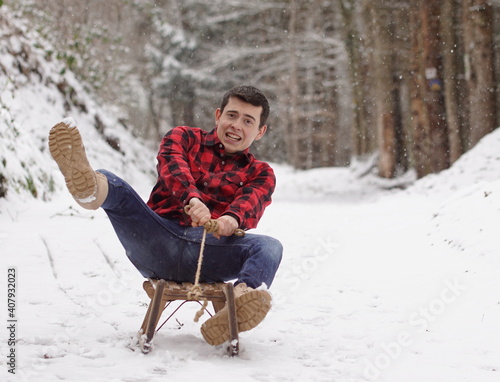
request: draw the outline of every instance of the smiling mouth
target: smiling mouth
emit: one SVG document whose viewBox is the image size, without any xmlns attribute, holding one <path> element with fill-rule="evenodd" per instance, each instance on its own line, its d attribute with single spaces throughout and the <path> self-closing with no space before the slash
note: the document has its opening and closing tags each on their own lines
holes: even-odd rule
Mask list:
<svg viewBox="0 0 500 382">
<path fill-rule="evenodd" d="M 234 134 L 230 133 L 226 133 L 226 137 L 230 140 L 236 142 L 240 141 L 241 139 L 242 138 Z"/>
</svg>

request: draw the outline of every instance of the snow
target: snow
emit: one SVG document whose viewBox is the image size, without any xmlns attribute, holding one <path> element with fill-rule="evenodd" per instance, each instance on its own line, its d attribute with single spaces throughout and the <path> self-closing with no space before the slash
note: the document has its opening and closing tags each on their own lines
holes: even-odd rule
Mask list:
<svg viewBox="0 0 500 382">
<path fill-rule="evenodd" d="M 1 239 L 3 270 L 14 266 L 17 271 L 18 299 L 17 379 L 6 376 L 6 380 L 133 381 L 187 380 L 300 381 L 499 381 L 500 340 L 497 325 L 500 319 L 500 290 L 498 246 L 495 235 L 500 217 L 500 181 L 477 181 L 477 173 L 468 171 L 467 165 L 481 161 L 498 174 L 500 160 L 483 157 L 484 148 L 499 147 L 500 129 L 486 138 L 479 147 L 462 160 L 445 173 L 418 182 L 406 190 L 383 190 L 371 176 L 359 179 L 351 169 L 330 169 L 299 171 L 275 165 L 280 187 L 257 231 L 280 238 L 285 248 L 285 256 L 271 290 L 274 298 L 273 310 L 258 328 L 241 334 L 240 357 L 232 359 L 225 355 L 225 346 L 213 347 L 205 343 L 193 318 L 197 305 L 186 305 L 156 334 L 153 352 L 143 355 L 134 340 L 146 310 L 147 297 L 141 286 L 143 280 L 127 259 L 104 213 L 82 210 L 63 192 L 50 201 L 10 199 L 1 203 Z M 144 186 L 141 193 L 146 199 L 148 187 Z M 95 148 L 91 142 L 86 148 L 90 153 Z M 4 373 L 7 368 L 4 358 L 1 365 Z M 325 190 L 322 198 L 317 189 Z"/>
<path fill-rule="evenodd" d="M 83 204 L 87 204 L 92 202 L 96 200 L 96 197 L 92 195 L 86 198 L 82 198 L 78 199 L 79 202 Z"/>
<path fill-rule="evenodd" d="M 0 332 L 0 380 L 5 381 L 222 381 L 276 381 L 491 382 L 500 380 L 500 263 L 498 237 L 500 214 L 500 128 L 492 133 L 446 171 L 414 182 L 411 186 L 400 190 L 397 185 L 412 183 L 412 174 L 394 181 L 382 181 L 360 168 L 332 168 L 298 171 L 282 165 L 274 165 L 279 183 L 274 200 L 255 231 L 281 239 L 285 249 L 284 258 L 272 287 L 274 306 L 262 324 L 253 330 L 241 334 L 239 357 L 227 357 L 225 346 L 213 347 L 205 343 L 193 318 L 200 305 L 188 303 L 155 335 L 153 351 L 142 355 L 135 340 L 149 301 L 142 287 L 143 278 L 129 262 L 104 212 L 82 210 L 65 190 L 64 181 L 46 148 L 46 137 L 51 126 L 65 118 L 64 99 L 49 80 L 42 83 L 11 73 L 11 80 L 2 84 L 0 119 L 0 170 L 9 178 L 7 197 L 0 199 L 0 228 L 1 268 L 5 302 L 8 270 L 14 267 L 16 276 L 15 376 L 9 373 L 7 302 L 2 309 L 3 328 Z M 109 133 L 120 137 L 122 153 L 112 149 L 93 126 L 94 114 L 71 109 L 71 114 L 80 129 L 92 166 L 110 169 L 130 182 L 145 200 L 154 182 L 155 152 L 116 123 L 113 112 L 98 105 L 82 89 L 77 91 L 84 103 L 107 123 Z M 59 71 L 54 63 L 41 62 L 43 78 L 55 78 Z M 38 190 L 36 198 L 21 185 L 29 174 Z M 17 67 L 1 50 L 0 63 L 6 68 Z M 11 48 L 20 48 L 27 40 L 11 37 Z"/>
<path fill-rule="evenodd" d="M 67 128 L 72 128 L 77 127 L 76 121 L 71 117 L 67 117 L 62 120 L 62 123 L 66 124 L 69 127 Z"/>
</svg>

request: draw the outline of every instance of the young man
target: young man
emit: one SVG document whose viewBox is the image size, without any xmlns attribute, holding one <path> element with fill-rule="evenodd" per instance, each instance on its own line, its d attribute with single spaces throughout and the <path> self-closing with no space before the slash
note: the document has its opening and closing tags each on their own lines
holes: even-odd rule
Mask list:
<svg viewBox="0 0 500 382">
<path fill-rule="evenodd" d="M 275 239 L 264 235 L 248 234 L 243 237 L 232 236 L 237 228 L 246 229 L 255 228 L 265 209 L 270 204 L 275 185 L 275 175 L 267 163 L 257 160 L 249 151 L 250 145 L 264 135 L 267 129 L 266 123 L 269 113 L 269 104 L 262 92 L 251 86 L 241 86 L 231 90 L 224 95 L 221 105 L 215 112 L 215 129 L 209 132 L 189 127 L 177 127 L 169 131 L 162 140 L 157 158 L 158 179 L 146 204 L 126 182 L 107 170 L 94 171 L 88 162 L 79 132 L 71 120 L 65 120 L 52 128 L 49 137 L 50 152 L 65 178 L 68 189 L 78 204 L 87 209 L 104 208 L 130 260 L 145 278 L 194 282 L 203 226 L 210 218 L 218 221 L 218 233 L 206 237 L 200 282 L 216 282 L 234 280 L 238 326 L 240 331 L 250 330 L 262 321 L 271 307 L 271 297 L 264 287 L 270 287 L 282 257 L 282 245 Z M 201 333 L 210 345 L 222 344 L 230 338 L 226 307 L 202 324 Z"/>
</svg>

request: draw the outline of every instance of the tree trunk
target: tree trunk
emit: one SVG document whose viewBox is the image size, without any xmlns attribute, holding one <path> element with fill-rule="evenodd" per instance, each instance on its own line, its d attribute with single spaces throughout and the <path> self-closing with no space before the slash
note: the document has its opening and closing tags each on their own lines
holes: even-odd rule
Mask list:
<svg viewBox="0 0 500 382">
<path fill-rule="evenodd" d="M 431 172 L 438 172 L 449 167 L 449 152 L 448 135 L 445 110 L 444 106 L 443 83 L 441 51 L 440 21 L 440 3 L 433 0 L 423 0 L 421 10 L 424 55 L 427 84 L 426 91 L 426 105 L 428 110 L 430 142 L 431 166 Z"/>
<path fill-rule="evenodd" d="M 195 110 L 196 93 L 189 78 L 183 78 L 180 74 L 178 78 L 173 78 L 170 84 L 172 88 L 170 89 L 168 98 L 169 100 L 173 126 L 179 126 L 183 125 L 188 126 L 195 126 L 196 124 L 194 108 Z"/>
<path fill-rule="evenodd" d="M 300 114 L 299 105 L 298 62 L 296 42 L 297 5 L 295 0 L 291 0 L 290 9 L 289 32 L 288 40 L 289 48 L 289 90 L 290 94 L 289 99 L 289 114 L 290 118 L 289 123 L 289 131 L 286 138 L 287 152 L 288 163 L 292 164 L 296 168 L 303 168 L 299 147 L 299 130 Z"/>
<path fill-rule="evenodd" d="M 440 51 L 439 14 L 439 3 L 435 4 L 432 0 L 421 0 L 411 5 L 411 23 L 412 45 L 410 72 L 412 77 L 411 86 L 411 103 L 413 127 L 413 155 L 417 174 L 419 178 L 433 172 L 441 171 L 449 166 L 449 149 L 443 92 L 442 67 Z"/>
<path fill-rule="evenodd" d="M 396 139 L 397 107 L 397 101 L 394 96 L 394 78 L 393 80 L 394 69 L 393 54 L 391 49 L 393 32 L 392 28 L 390 11 L 379 4 L 373 4 L 372 11 L 374 26 L 373 30 L 374 32 L 375 52 L 373 60 L 376 84 L 377 136 L 379 156 L 378 168 L 379 176 L 386 178 L 391 178 L 396 175 L 397 155 L 396 151 L 397 145 Z"/>
<path fill-rule="evenodd" d="M 463 154 L 463 147 L 461 129 L 462 124 L 459 101 L 459 54 L 458 43 L 455 30 L 457 29 L 457 14 L 455 4 L 455 0 L 443 0 L 441 12 L 441 24 L 442 46 L 444 89 L 444 93 L 446 113 L 446 117 L 448 128 L 448 135 L 450 150 L 449 155 L 450 163 L 454 162 Z"/>
<path fill-rule="evenodd" d="M 353 96 L 353 125 L 351 129 L 353 155 L 360 156 L 367 153 L 367 143 L 368 137 L 365 130 L 366 126 L 366 121 L 364 115 L 364 100 L 362 74 L 362 62 L 360 40 L 359 34 L 357 30 L 355 15 L 356 7 L 354 0 L 342 0 L 340 3 L 344 25 L 344 36 L 346 43 L 346 49 L 349 56 L 350 64 L 350 73 Z"/>
<path fill-rule="evenodd" d="M 469 93 L 469 102 L 470 134 L 467 146 L 472 147 L 484 136 L 496 128 L 496 95 L 493 29 L 493 8 L 488 0 L 464 0 L 464 22 L 465 64 L 466 70 L 465 75 Z"/>
</svg>

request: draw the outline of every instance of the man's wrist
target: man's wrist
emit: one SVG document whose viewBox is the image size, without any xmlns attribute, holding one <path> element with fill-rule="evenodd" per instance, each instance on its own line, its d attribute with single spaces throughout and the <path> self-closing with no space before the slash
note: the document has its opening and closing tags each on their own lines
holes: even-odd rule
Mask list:
<svg viewBox="0 0 500 382">
<path fill-rule="evenodd" d="M 196 196 L 189 199 L 186 205 L 188 205 L 192 207 L 198 204 L 202 204 L 205 205 L 204 202 L 198 197 Z"/>
<path fill-rule="evenodd" d="M 231 217 L 236 221 L 237 225 L 238 228 L 240 225 L 239 217 L 236 215 L 230 212 L 226 212 L 228 213 L 225 213 L 221 216 L 226 216 Z"/>
<path fill-rule="evenodd" d="M 196 192 L 192 191 L 187 191 L 189 192 L 186 192 L 185 198 L 180 199 L 183 201 L 184 205 L 191 205 L 191 200 L 196 199 L 197 199 L 202 202 L 203 202 L 200 194 Z"/>
</svg>

